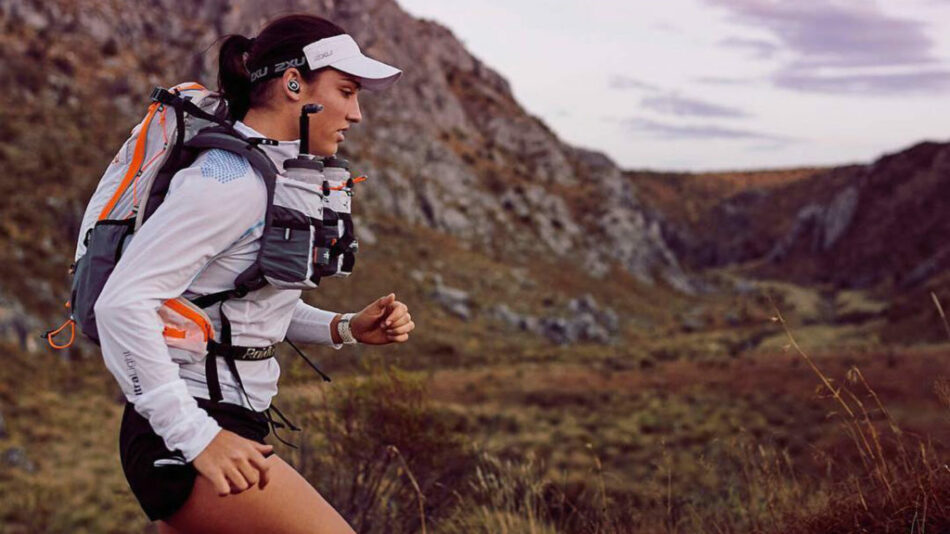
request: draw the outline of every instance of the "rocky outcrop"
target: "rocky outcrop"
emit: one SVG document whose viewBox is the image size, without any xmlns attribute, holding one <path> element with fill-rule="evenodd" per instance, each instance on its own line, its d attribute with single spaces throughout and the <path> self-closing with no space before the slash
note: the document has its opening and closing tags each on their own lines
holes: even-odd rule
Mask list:
<svg viewBox="0 0 950 534">
<path fill-rule="evenodd" d="M 620 325 L 618 315 L 610 308 L 600 308 L 592 296 L 586 295 L 579 298 L 571 299 L 567 304 L 566 314 L 542 317 L 514 312 L 505 304 L 499 304 L 490 309 L 489 314 L 510 329 L 518 330 L 541 336 L 556 344 L 566 345 L 584 342 L 603 344 L 611 343 L 619 332 Z"/>
<path fill-rule="evenodd" d="M 791 231 L 782 238 L 766 256 L 767 261 L 775 262 L 783 260 L 797 244 L 804 242 L 804 246 L 808 253 L 818 254 L 829 251 L 835 244 L 853 220 L 858 204 L 858 188 L 854 185 L 850 185 L 836 195 L 829 205 L 810 204 L 802 208 L 798 213 Z"/>
<path fill-rule="evenodd" d="M 33 351 L 38 347 L 37 338 L 34 334 L 42 327 L 33 316 L 25 310 L 22 304 L 0 294 L 0 340 L 18 348 L 22 351 Z"/>
<path fill-rule="evenodd" d="M 827 205 L 812 205 L 800 210 L 795 224 L 768 258 L 799 265 L 793 278 L 799 281 L 829 281 L 840 287 L 863 288 L 889 282 L 903 288 L 913 287 L 942 272 L 950 263 L 950 221 L 944 215 L 950 207 L 950 144 L 922 143 L 906 150 L 883 157 L 854 174 Z"/>
</svg>

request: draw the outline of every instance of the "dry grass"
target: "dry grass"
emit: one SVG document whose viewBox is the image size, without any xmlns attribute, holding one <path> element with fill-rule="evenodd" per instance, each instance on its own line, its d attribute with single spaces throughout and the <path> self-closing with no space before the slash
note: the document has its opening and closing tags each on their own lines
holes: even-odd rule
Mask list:
<svg viewBox="0 0 950 534">
<path fill-rule="evenodd" d="M 781 313 L 776 306 L 774 320 L 782 325 L 790 344 L 809 366 L 839 410 L 835 414 L 858 454 L 863 470 L 851 473 L 840 489 L 831 497 L 827 509 L 802 517 L 791 511 L 793 528 L 806 532 L 828 532 L 861 527 L 865 531 L 884 532 L 899 531 L 926 532 L 929 523 L 931 530 L 944 531 L 950 528 L 950 510 L 945 505 L 949 489 L 946 466 L 941 463 L 931 442 L 903 432 L 857 366 L 848 371 L 848 383 L 860 388 L 858 394 L 845 384 L 835 384 L 800 346 Z M 946 320 L 938 299 L 934 294 L 933 299 L 946 326 Z"/>
<path fill-rule="evenodd" d="M 597 532 L 601 533 L 786 532 L 938 532 L 947 527 L 948 472 L 940 461 L 950 399 L 948 380 L 936 380 L 933 392 L 918 387 L 933 378 L 946 350 L 815 354 L 802 347 L 785 317 L 776 311 L 771 327 L 786 334 L 789 353 L 748 355 L 716 361 L 679 356 L 644 367 L 610 368 L 582 346 L 572 362 L 567 353 L 543 359 L 543 347 L 526 346 L 474 368 L 458 364 L 420 373 L 377 364 L 336 375 L 331 385 L 308 383 L 290 366 L 277 404 L 304 428 L 299 450 L 280 450 L 360 532 Z M 146 525 L 123 481 L 113 449 L 119 415 L 109 378 L 93 358 L 67 362 L 47 354 L 13 358 L 0 372 L 0 401 L 11 432 L 2 449 L 22 445 L 40 469 L 35 473 L 0 468 L 1 517 L 8 532 L 100 532 L 138 530 Z M 816 379 L 822 396 L 813 395 Z"/>
</svg>

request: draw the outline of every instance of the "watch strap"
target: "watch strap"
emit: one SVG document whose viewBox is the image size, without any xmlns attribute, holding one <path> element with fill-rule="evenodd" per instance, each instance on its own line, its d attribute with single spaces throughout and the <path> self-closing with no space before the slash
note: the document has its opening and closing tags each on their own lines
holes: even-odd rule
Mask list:
<svg viewBox="0 0 950 534">
<path fill-rule="evenodd" d="M 354 314 L 352 313 L 348 313 L 343 315 L 337 325 L 337 332 L 341 339 L 343 344 L 354 344 L 358 342 L 353 335 L 350 326 L 350 322 Z"/>
</svg>

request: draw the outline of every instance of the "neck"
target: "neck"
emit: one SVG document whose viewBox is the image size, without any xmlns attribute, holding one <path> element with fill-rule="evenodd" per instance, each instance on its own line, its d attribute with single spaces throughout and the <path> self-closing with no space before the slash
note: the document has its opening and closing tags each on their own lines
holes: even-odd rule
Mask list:
<svg viewBox="0 0 950 534">
<path fill-rule="evenodd" d="M 259 132 L 266 137 L 280 141 L 291 141 L 299 139 L 298 125 L 296 121 L 290 120 L 286 120 L 277 114 L 259 108 L 255 108 L 248 111 L 242 121 L 246 125 Z"/>
</svg>

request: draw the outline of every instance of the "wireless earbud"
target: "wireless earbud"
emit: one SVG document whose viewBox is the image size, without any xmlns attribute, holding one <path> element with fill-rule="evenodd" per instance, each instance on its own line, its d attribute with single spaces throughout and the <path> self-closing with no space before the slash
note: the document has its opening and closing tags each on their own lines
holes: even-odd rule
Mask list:
<svg viewBox="0 0 950 534">
<path fill-rule="evenodd" d="M 300 91 L 300 87 L 299 83 L 296 79 L 292 79 L 288 82 L 287 86 L 289 90 L 295 93 L 299 93 Z"/>
</svg>

